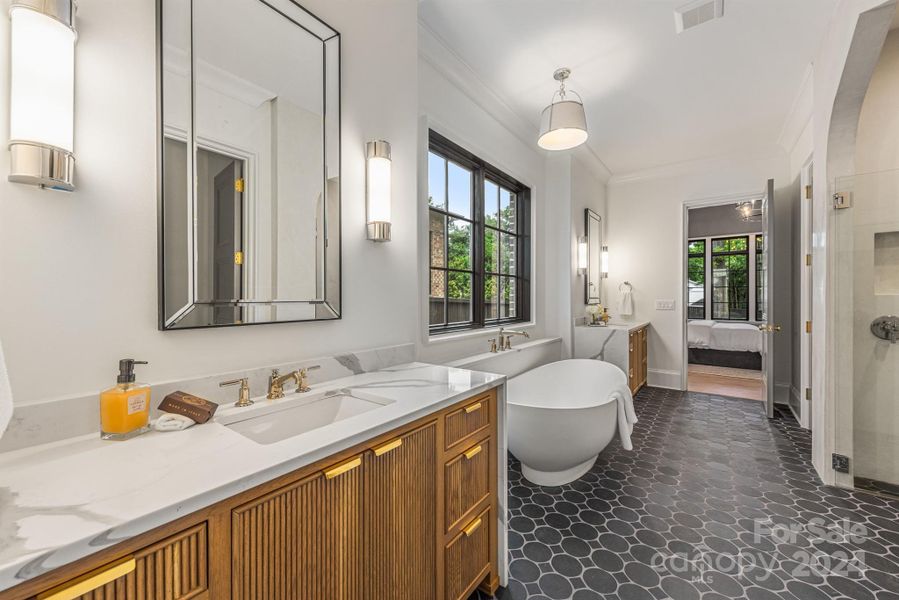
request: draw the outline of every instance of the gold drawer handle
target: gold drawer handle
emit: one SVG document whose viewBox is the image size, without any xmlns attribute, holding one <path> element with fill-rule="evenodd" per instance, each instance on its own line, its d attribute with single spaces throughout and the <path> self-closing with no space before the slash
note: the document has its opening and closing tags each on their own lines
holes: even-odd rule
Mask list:
<svg viewBox="0 0 899 600">
<path fill-rule="evenodd" d="M 471 459 L 480 453 L 482 449 L 482 445 L 479 445 L 470 449 L 464 453 L 465 458 L 469 460 Z"/>
<path fill-rule="evenodd" d="M 403 438 L 398 438 L 394 440 L 376 448 L 373 451 L 376 456 L 380 456 L 398 448 L 403 445 Z"/>
<path fill-rule="evenodd" d="M 482 524 L 482 519 L 478 518 L 462 531 L 466 537 L 470 537 Z"/>
<path fill-rule="evenodd" d="M 86 575 L 73 582 L 68 583 L 36 596 L 38 600 L 72 600 L 84 595 L 128 574 L 135 570 L 136 563 L 134 558 L 129 558 L 99 573 Z"/>
<path fill-rule="evenodd" d="M 466 414 L 470 414 L 477 411 L 481 409 L 482 405 L 482 402 L 478 402 L 468 406 L 464 409 Z"/>
<path fill-rule="evenodd" d="M 332 479 L 348 472 L 360 466 L 362 462 L 361 456 L 356 458 L 324 472 L 326 479 Z"/>
</svg>

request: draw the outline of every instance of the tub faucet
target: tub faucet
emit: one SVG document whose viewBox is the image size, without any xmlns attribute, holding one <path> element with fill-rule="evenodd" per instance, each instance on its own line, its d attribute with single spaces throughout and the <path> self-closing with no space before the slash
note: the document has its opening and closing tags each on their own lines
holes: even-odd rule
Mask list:
<svg viewBox="0 0 899 600">
<path fill-rule="evenodd" d="M 512 349 L 511 340 L 512 336 L 519 335 L 529 339 L 529 335 L 526 331 L 514 330 L 505 330 L 504 328 L 500 328 L 499 335 L 499 349 L 502 351 Z"/>
</svg>

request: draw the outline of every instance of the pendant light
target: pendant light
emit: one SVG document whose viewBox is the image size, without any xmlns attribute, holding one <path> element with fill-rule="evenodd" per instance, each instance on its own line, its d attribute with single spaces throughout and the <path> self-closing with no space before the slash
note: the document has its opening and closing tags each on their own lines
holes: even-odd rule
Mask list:
<svg viewBox="0 0 899 600">
<path fill-rule="evenodd" d="M 542 112 L 540 135 L 537 142 L 541 148 L 553 151 L 567 150 L 579 146 L 587 140 L 588 136 L 585 112 L 582 99 L 579 94 L 570 90 L 566 90 L 565 83 L 572 71 L 567 68 L 559 68 L 554 73 L 554 79 L 560 83 L 560 89 L 554 93 L 550 104 Z M 567 98 L 569 93 L 576 96 L 577 100 Z"/>
</svg>

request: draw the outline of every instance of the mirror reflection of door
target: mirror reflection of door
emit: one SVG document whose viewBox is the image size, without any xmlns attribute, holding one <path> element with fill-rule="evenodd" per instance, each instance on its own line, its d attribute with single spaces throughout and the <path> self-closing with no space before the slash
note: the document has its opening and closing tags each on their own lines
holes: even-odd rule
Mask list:
<svg viewBox="0 0 899 600">
<path fill-rule="evenodd" d="M 242 298 L 242 267 L 243 263 L 242 238 L 242 219 L 243 209 L 242 202 L 244 186 L 243 169 L 243 161 L 229 157 L 218 155 L 219 161 L 223 160 L 227 163 L 213 178 L 212 210 L 213 214 L 212 291 L 212 301 L 214 305 L 214 322 L 218 324 L 241 322 L 240 307 L 226 305 Z M 215 154 L 210 151 L 201 149 L 201 153 Z M 204 182 L 200 182 L 201 190 Z"/>
</svg>

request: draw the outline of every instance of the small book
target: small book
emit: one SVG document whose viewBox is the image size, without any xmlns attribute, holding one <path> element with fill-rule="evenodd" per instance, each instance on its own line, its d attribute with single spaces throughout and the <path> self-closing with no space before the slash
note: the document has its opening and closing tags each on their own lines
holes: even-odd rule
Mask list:
<svg viewBox="0 0 899 600">
<path fill-rule="evenodd" d="M 191 418 L 199 424 L 205 423 L 211 419 L 218 407 L 218 404 L 196 396 L 180 391 L 175 391 L 165 397 L 158 407 L 160 411 L 182 415 Z"/>
</svg>

